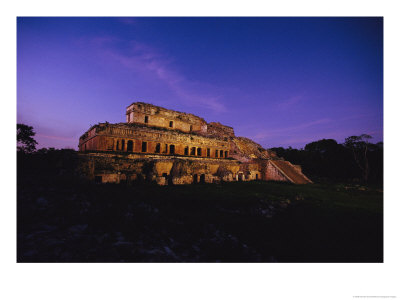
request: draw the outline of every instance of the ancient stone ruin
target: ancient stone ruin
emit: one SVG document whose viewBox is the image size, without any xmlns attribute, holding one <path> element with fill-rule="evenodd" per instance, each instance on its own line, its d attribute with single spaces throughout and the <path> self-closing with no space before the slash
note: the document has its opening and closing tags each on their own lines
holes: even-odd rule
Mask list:
<svg viewBox="0 0 400 300">
<path fill-rule="evenodd" d="M 80 156 L 82 160 L 81 168 L 83 173 L 90 179 L 100 183 L 114 183 L 138 181 L 156 181 L 159 185 L 176 184 L 209 183 L 227 181 L 272 180 L 279 181 L 286 181 L 298 184 L 312 183 L 301 171 L 301 167 L 277 157 L 275 153 L 265 149 L 260 145 L 247 138 L 235 136 L 233 128 L 216 122 L 207 123 L 204 119 L 192 114 L 174 111 L 143 102 L 134 102 L 126 108 L 126 122 L 117 124 L 101 123 L 93 126 L 80 137 L 79 144 Z"/>
</svg>

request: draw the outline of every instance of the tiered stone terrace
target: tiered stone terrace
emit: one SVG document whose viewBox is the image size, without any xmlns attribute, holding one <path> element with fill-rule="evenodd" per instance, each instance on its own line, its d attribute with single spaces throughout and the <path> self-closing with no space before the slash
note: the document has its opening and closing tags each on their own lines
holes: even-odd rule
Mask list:
<svg viewBox="0 0 400 300">
<path fill-rule="evenodd" d="M 79 149 L 85 163 L 82 167 L 88 177 L 99 182 L 115 182 L 141 180 L 153 180 L 160 184 L 180 184 L 200 182 L 206 182 L 258 180 L 281 180 L 296 183 L 307 183 L 311 181 L 301 173 L 301 169 L 289 163 L 280 163 L 281 168 L 271 160 L 281 160 L 273 152 L 265 150 L 258 144 L 246 138 L 235 136 L 233 128 L 216 122 L 207 123 L 204 119 L 194 115 L 175 111 L 142 102 L 135 102 L 126 108 L 126 123 L 100 123 L 90 128 L 79 140 Z"/>
</svg>

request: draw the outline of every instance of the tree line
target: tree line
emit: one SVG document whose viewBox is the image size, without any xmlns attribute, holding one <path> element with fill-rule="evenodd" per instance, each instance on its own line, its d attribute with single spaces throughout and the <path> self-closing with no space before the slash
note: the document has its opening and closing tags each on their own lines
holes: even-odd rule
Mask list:
<svg viewBox="0 0 400 300">
<path fill-rule="evenodd" d="M 353 182 L 377 184 L 383 185 L 383 142 L 379 142 L 375 144 L 368 142 L 372 137 L 366 134 L 358 136 L 351 136 L 345 139 L 345 143 L 339 144 L 335 139 L 323 139 L 309 143 L 304 148 L 300 149 L 278 147 L 268 149 L 275 152 L 280 157 L 291 162 L 292 164 L 301 165 L 304 173 L 315 182 L 327 181 L 340 182 Z M 23 124 L 17 124 L 17 152 L 27 154 L 37 152 L 45 155 L 48 151 L 53 149 L 44 149 L 36 150 L 37 141 L 34 139 L 35 133 L 33 127 Z"/>
<path fill-rule="evenodd" d="M 376 184 L 383 185 L 383 142 L 371 143 L 369 141 L 372 137 L 366 134 L 358 136 L 351 136 L 345 139 L 345 142 L 341 144 L 333 139 L 323 139 L 309 143 L 303 149 L 295 149 L 291 147 L 286 148 L 280 147 L 269 149 L 275 152 L 279 156 L 289 161 L 293 164 L 297 164 L 302 166 L 303 172 L 315 182 L 327 181 L 340 182 L 352 182 Z"/>
</svg>

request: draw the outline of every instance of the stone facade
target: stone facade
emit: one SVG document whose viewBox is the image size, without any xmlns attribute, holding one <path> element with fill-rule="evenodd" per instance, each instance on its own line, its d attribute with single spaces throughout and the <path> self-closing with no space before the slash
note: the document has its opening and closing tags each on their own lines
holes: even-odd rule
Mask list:
<svg viewBox="0 0 400 300">
<path fill-rule="evenodd" d="M 98 182 L 111 182 L 154 181 L 161 185 L 172 184 L 188 184 L 200 182 L 242 181 L 255 180 L 281 180 L 296 183 L 307 183 L 311 181 L 301 173 L 301 166 L 295 166 L 287 162 L 280 164 L 276 161 L 284 161 L 272 152 L 264 149 L 258 144 L 246 138 L 235 136 L 233 128 L 216 122 L 207 123 L 204 119 L 194 115 L 171 110 L 141 102 L 135 102 L 126 108 L 126 123 L 100 123 L 92 127 L 79 138 L 79 149 L 82 160 L 81 168 L 84 174 L 89 178 Z"/>
</svg>

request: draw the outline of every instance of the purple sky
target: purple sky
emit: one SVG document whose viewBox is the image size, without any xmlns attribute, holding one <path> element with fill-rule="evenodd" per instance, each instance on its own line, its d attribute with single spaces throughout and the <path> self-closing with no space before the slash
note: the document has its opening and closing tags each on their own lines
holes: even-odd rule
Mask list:
<svg viewBox="0 0 400 300">
<path fill-rule="evenodd" d="M 196 114 L 209 122 L 216 121 L 233 127 L 237 136 L 249 137 L 267 148 L 281 146 L 299 148 L 310 142 L 330 137 L 341 143 L 347 136 L 367 133 L 373 136 L 372 142 L 383 141 L 383 18 L 77 18 L 17 18 L 17 121 L 34 127 L 39 147 L 72 148 L 77 149 L 78 139 L 90 126 L 100 122 L 125 122 L 125 107 L 136 101 L 148 102 L 171 109 Z"/>
</svg>

